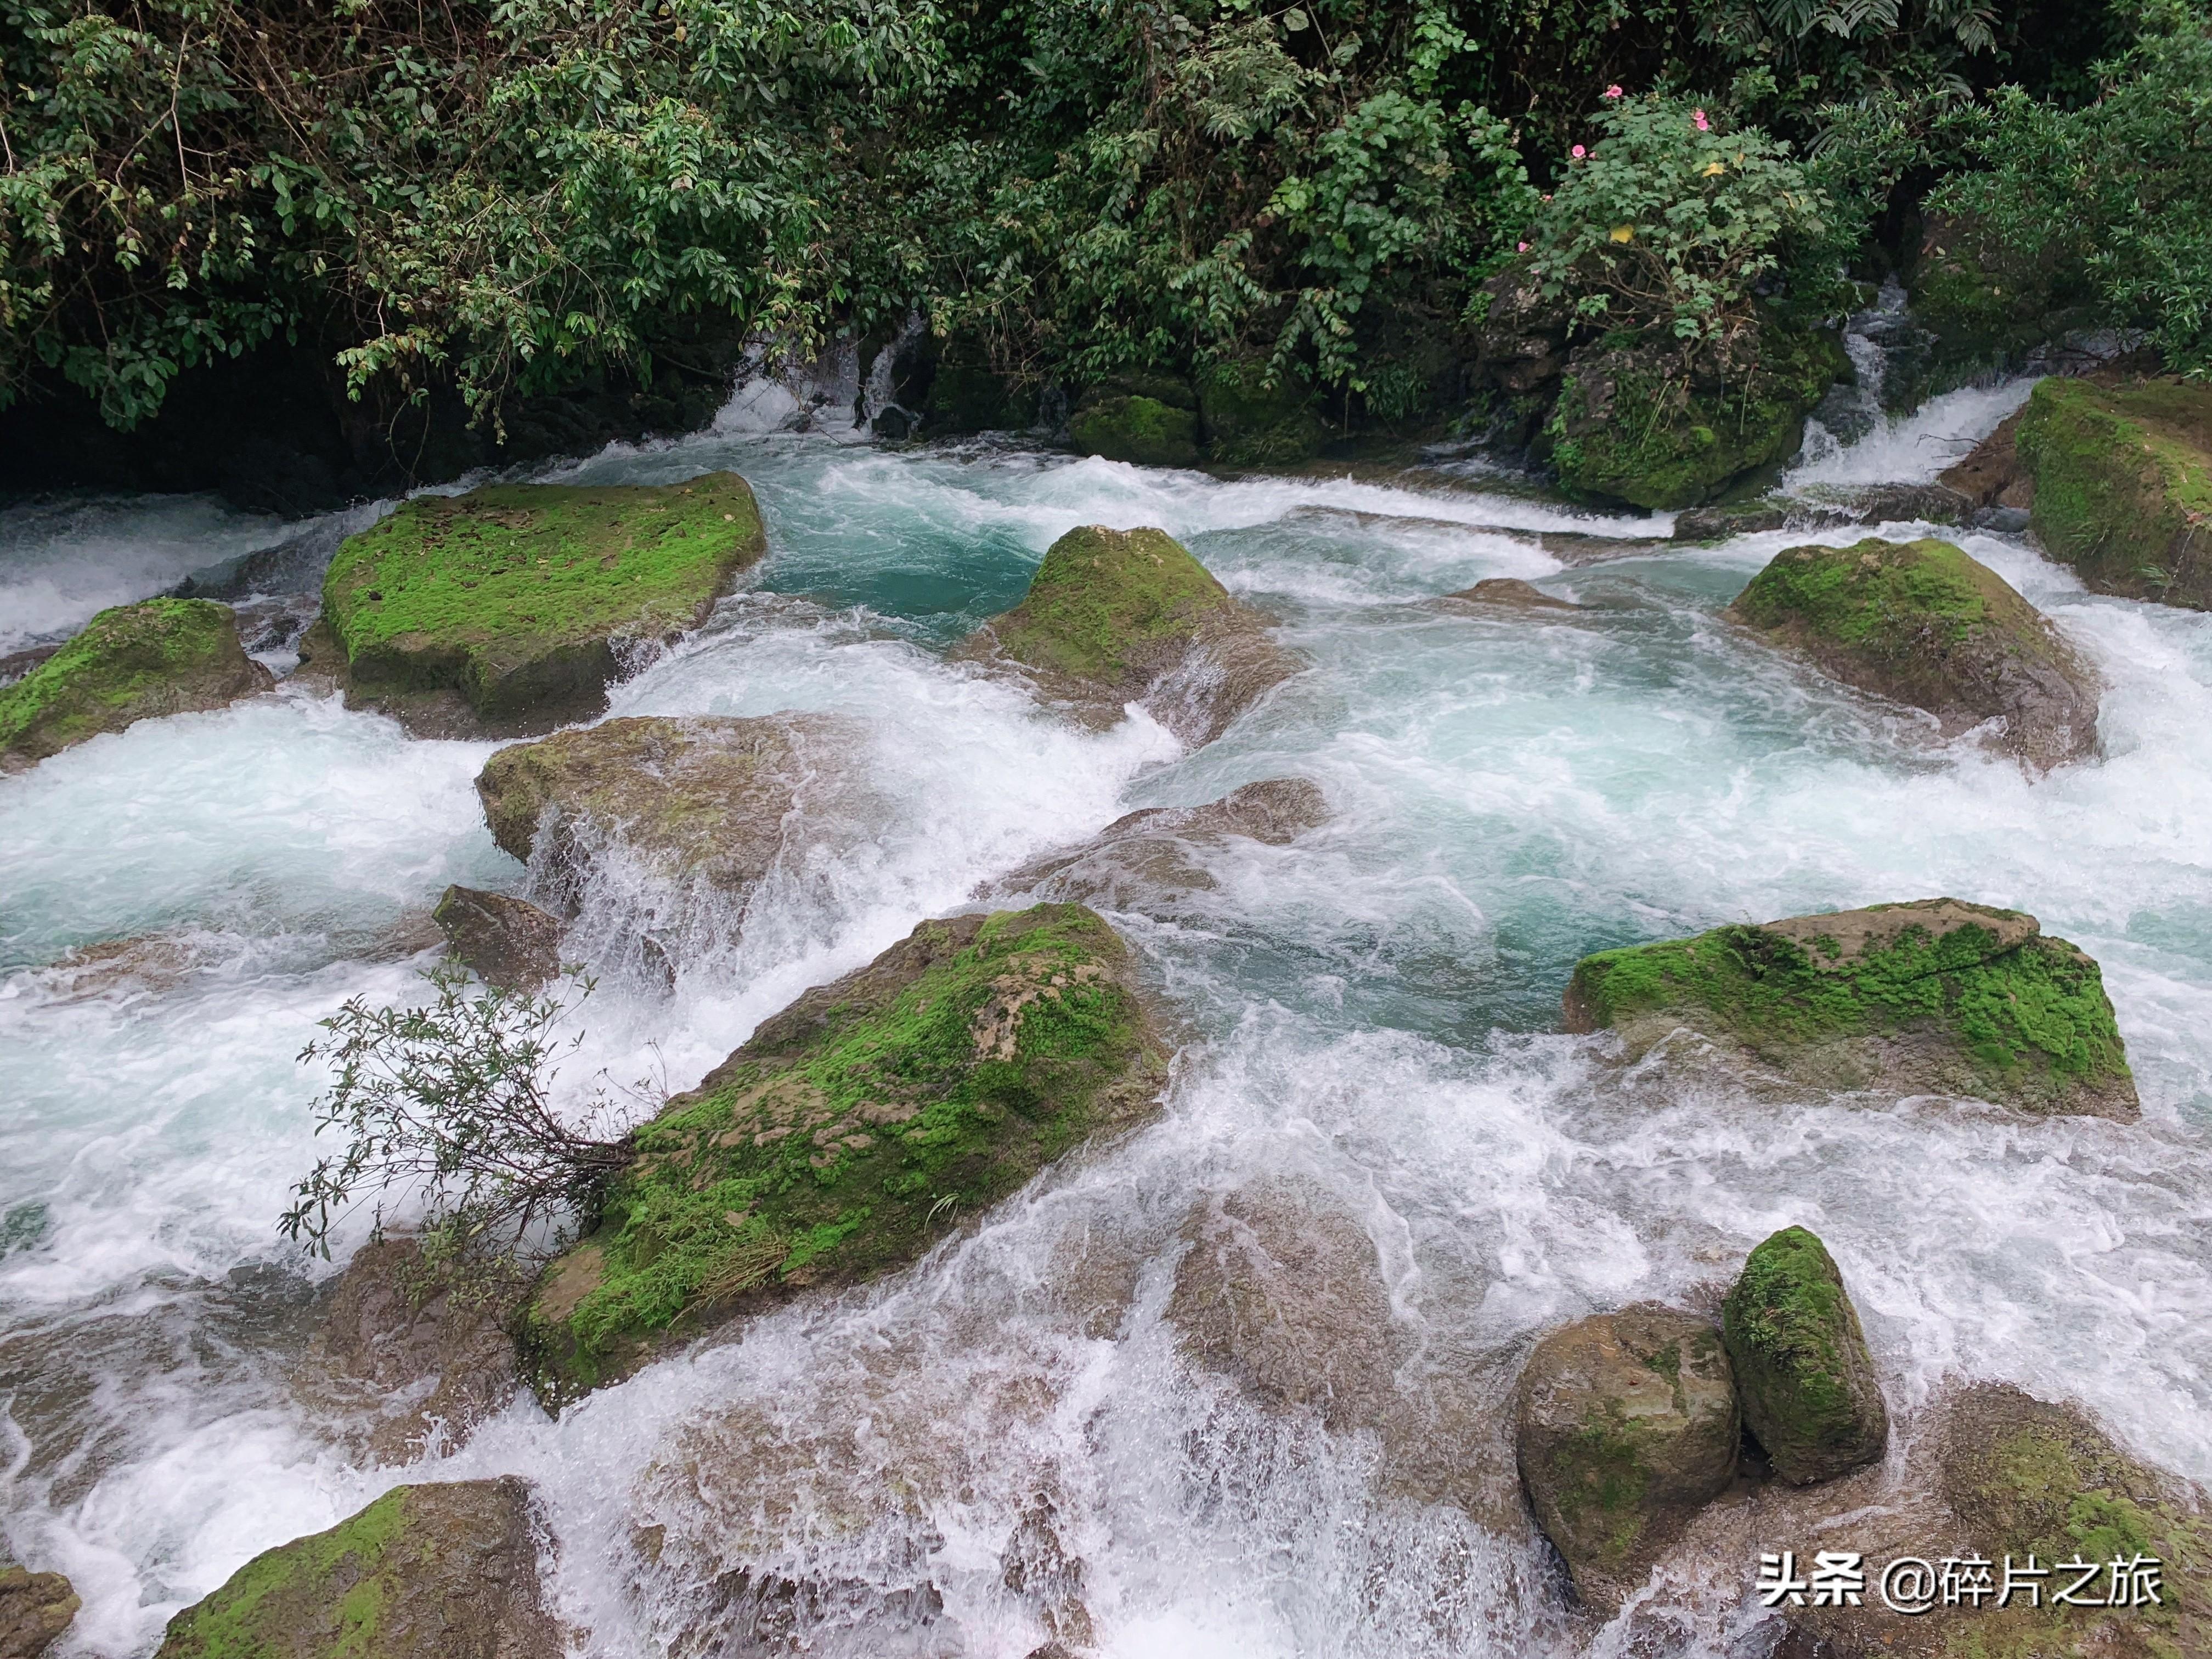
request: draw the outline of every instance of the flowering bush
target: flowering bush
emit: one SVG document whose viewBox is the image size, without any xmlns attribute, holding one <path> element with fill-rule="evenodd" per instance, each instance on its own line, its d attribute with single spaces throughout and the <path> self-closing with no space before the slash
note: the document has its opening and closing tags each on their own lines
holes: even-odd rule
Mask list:
<svg viewBox="0 0 2212 1659">
<path fill-rule="evenodd" d="M 1831 204 L 1782 143 L 1758 127 L 1736 127 L 1691 100 L 1656 94 L 1629 98 L 1613 86 L 1595 122 L 1599 135 L 1592 144 L 1573 146 L 1565 175 L 1542 208 L 1524 246 L 1546 299 L 1565 303 L 1578 319 L 1600 330 L 1661 333 L 1679 341 L 1686 352 L 1716 346 L 1725 362 L 1754 320 L 1753 297 L 1794 252 L 1819 246 L 1828 235 Z"/>
</svg>

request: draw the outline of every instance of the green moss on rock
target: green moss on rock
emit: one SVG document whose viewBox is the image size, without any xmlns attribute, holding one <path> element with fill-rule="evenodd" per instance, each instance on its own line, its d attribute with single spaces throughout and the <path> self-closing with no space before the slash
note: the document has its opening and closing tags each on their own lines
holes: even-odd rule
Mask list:
<svg viewBox="0 0 2212 1659">
<path fill-rule="evenodd" d="M 222 708 L 238 697 L 264 689 L 271 683 L 268 672 L 245 654 L 232 611 L 210 600 L 158 598 L 100 612 L 84 629 L 13 685 L 0 689 L 0 770 L 19 769 L 100 733 L 122 731 L 142 719 Z"/>
<path fill-rule="evenodd" d="M 1069 434 L 1076 447 L 1084 453 L 1141 465 L 1190 466 L 1199 461 L 1197 417 L 1194 410 L 1139 392 L 1086 398 L 1070 421 Z"/>
<path fill-rule="evenodd" d="M 1564 1000 L 1569 1030 L 1617 1029 L 1644 1048 L 1684 1024 L 1736 1046 L 1799 1080 L 1822 1087 L 1970 1094 L 2040 1113 L 2084 1113 L 2132 1121 L 2139 1110 L 2123 1042 L 2095 962 L 2068 942 L 2042 936 L 2033 916 L 1942 898 L 1714 930 L 1695 937 L 1596 953 L 1577 963 Z"/>
<path fill-rule="evenodd" d="M 1569 362 L 1545 435 L 1562 488 L 1579 496 L 1660 509 L 1691 507 L 1711 500 L 1740 478 L 1788 460 L 1801 445 L 1805 416 L 1832 383 L 1848 371 L 1848 361 L 1832 334 L 1769 329 L 1761 339 L 1756 362 L 1720 381 L 1707 383 L 1682 367 L 1670 350 L 1644 345 L 1585 347 Z"/>
<path fill-rule="evenodd" d="M 520 728 L 587 715 L 605 707 L 605 687 L 618 675 L 618 644 L 667 638 L 702 621 L 715 598 L 766 550 L 761 519 L 749 485 L 735 474 L 716 471 L 680 484 L 650 487 L 500 485 L 456 496 L 419 496 L 342 546 L 325 578 L 324 616 L 344 655 L 353 692 L 405 709 L 410 694 L 458 692 L 477 718 Z"/>
<path fill-rule="evenodd" d="M 1723 1333 L 1733 1364 L 1746 1422 L 1784 1480 L 1802 1485 L 1833 1478 L 1881 1457 L 1887 1437 L 1887 1412 L 1858 1318 L 1835 1264 L 1820 1239 L 1804 1228 L 1790 1227 L 1773 1234 L 1753 1250 L 1723 1306 Z"/>
<path fill-rule="evenodd" d="M 597 1231 L 550 1269 L 529 1315 L 529 1338 L 552 1394 L 593 1386 L 627 1371 L 659 1344 L 803 1287 L 853 1283 L 908 1262 L 1091 1134 L 1133 1121 L 1151 1108 L 1163 1078 L 1159 1048 L 1134 990 L 1125 946 L 1099 916 L 1079 905 L 1041 905 L 1027 910 L 929 921 L 856 975 L 809 992 L 636 1134 L 637 1161 L 611 1185 Z"/>
<path fill-rule="evenodd" d="M 1999 744 L 2039 770 L 2094 754 L 2098 744 L 2096 679 L 2043 615 L 1994 572 L 1948 542 L 1929 538 L 1903 544 L 1872 538 L 1847 547 L 1805 546 L 1784 550 L 1743 590 L 1729 615 L 1802 654 L 1844 683 L 1926 709 L 1953 735 L 1993 719 L 2004 721 Z"/>
<path fill-rule="evenodd" d="M 172 1619 L 155 1659 L 555 1659 L 563 1650 L 556 1626 L 541 1607 L 532 1499 L 526 1482 L 506 1479 L 396 1488 L 338 1526 L 264 1552 L 244 1565 L 221 1589 Z"/>
<path fill-rule="evenodd" d="M 1235 466 L 1290 466 L 1310 459 L 1317 453 L 1327 432 L 1309 387 L 1285 370 L 1270 384 L 1266 363 L 1242 362 L 1218 365 L 1200 377 L 1198 386 L 1199 411 L 1209 454 L 1215 462 Z"/>
<path fill-rule="evenodd" d="M 2072 565 L 2089 586 L 2101 592 L 2212 610 L 2212 385 L 2158 379 L 2112 389 L 2078 380 L 2049 379 L 2037 385 L 2015 434 L 2016 455 L 2034 480 L 2032 524 L 2051 556 Z"/>
</svg>

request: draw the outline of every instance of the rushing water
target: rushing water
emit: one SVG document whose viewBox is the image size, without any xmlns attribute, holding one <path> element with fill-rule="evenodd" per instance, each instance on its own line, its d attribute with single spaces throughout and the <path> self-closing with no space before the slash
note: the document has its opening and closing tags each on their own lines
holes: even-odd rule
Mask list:
<svg viewBox="0 0 2212 1659">
<path fill-rule="evenodd" d="M 1634 1298 L 1710 1299 L 1759 1237 L 1791 1221 L 1817 1228 L 1844 1266 L 1899 1419 L 1948 1378 L 1998 1378 L 2088 1405 L 2146 1457 L 2203 1479 L 2212 1459 L 2212 616 L 2094 597 L 2016 538 L 1963 539 L 2048 612 L 2103 672 L 2105 759 L 2041 781 L 1747 641 L 1717 612 L 1789 535 L 1563 564 L 1530 532 L 1648 536 L 1665 524 L 1581 515 L 1468 471 L 1238 482 L 988 447 L 910 452 L 729 431 L 586 462 L 572 477 L 652 482 L 729 465 L 753 480 L 770 523 L 771 559 L 698 635 L 617 691 L 616 714 L 836 709 L 863 723 L 860 822 L 821 824 L 736 919 L 687 912 L 675 987 L 626 970 L 626 942 L 670 901 L 616 868 L 587 895 L 580 935 L 606 973 L 572 1073 L 687 1085 L 772 1011 L 1049 847 L 1082 839 L 1132 805 L 1201 801 L 1268 775 L 1316 780 L 1334 818 L 1287 848 L 1235 842 L 1201 852 L 1214 884 L 1115 918 L 1184 1029 L 1174 1085 L 1152 1127 L 1074 1161 L 909 1272 L 830 1306 L 793 1307 L 550 1419 L 523 1399 L 452 1459 L 380 1468 L 295 1380 L 312 1313 L 309 1267 L 279 1249 L 273 1221 L 313 1150 L 300 1046 L 343 1000 L 403 997 L 422 964 L 420 915 L 449 881 L 520 888 L 527 875 L 491 845 L 470 785 L 490 746 L 424 741 L 297 690 L 94 740 L 0 787 L 0 1520 L 10 1553 L 70 1573 L 87 1603 L 64 1653 L 127 1656 L 258 1550 L 332 1522 L 397 1481 L 519 1471 L 541 1485 L 559 1541 L 556 1593 L 588 1655 L 727 1652 L 756 1601 L 824 1654 L 1023 1656 L 1046 1638 L 1049 1598 L 1010 1587 L 1005 1555 L 1046 1516 L 1103 1655 L 1612 1654 L 1627 1638 L 1564 1615 L 1543 1553 L 1511 1504 L 1505 1406 L 1518 1363 L 1542 1329 Z M 1943 1103 L 1758 1098 L 1707 1073 L 1607 1065 L 1595 1042 L 1554 1034 L 1559 987 L 1585 951 L 1740 921 L 1936 893 L 2028 908 L 2101 960 L 2142 1087 L 2143 1122 L 2033 1121 Z M 946 658 L 946 647 L 1015 599 L 1053 538 L 1090 521 L 1174 532 L 1312 665 L 1211 746 L 1189 755 L 1145 717 L 1088 732 Z M 1186 1218 L 1206 1194 L 1265 1175 L 1330 1192 L 1370 1237 L 1399 1335 L 1413 1451 L 1263 1412 L 1182 1357 L 1164 1313 Z M 97 609 L 281 538 L 281 527 L 175 500 L 15 509 L 0 525 L 0 649 L 64 634 Z M 1817 446 L 1792 487 L 1927 479 L 2018 403 L 2021 387 L 1958 393 L 1850 446 Z M 1494 575 L 1532 578 L 1583 611 L 1480 615 L 1424 601 Z M 1743 1632 L 1729 1596 L 1698 1599 L 1669 1651 L 1723 1654 Z M 113 939 L 152 939 L 126 970 L 67 953 Z"/>
</svg>

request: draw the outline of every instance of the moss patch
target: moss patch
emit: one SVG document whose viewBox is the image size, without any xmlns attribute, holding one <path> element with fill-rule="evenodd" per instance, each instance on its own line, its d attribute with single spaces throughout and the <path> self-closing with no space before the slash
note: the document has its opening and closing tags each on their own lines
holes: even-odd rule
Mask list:
<svg viewBox="0 0 2212 1659">
<path fill-rule="evenodd" d="M 2120 388 L 2105 388 L 2083 380 L 2049 379 L 2036 386 L 2015 436 L 2017 455 L 2035 480 L 2033 524 L 2051 556 L 2073 564 L 2090 586 L 2102 591 L 2203 609 L 2212 608 L 2212 386 L 2154 380 Z"/>
<path fill-rule="evenodd" d="M 1327 431 L 1307 386 L 1286 371 L 1270 386 L 1266 365 L 1255 362 L 1218 364 L 1200 378 L 1198 387 L 1200 411 L 1210 456 L 1214 461 L 1236 466 L 1282 466 L 1308 460 L 1316 453 Z"/>
<path fill-rule="evenodd" d="M 662 638 L 696 624 L 735 574 L 757 560 L 766 549 L 759 513 L 748 485 L 734 474 L 717 471 L 678 485 L 649 487 L 501 485 L 455 497 L 421 496 L 342 546 L 325 578 L 323 605 L 356 686 L 365 691 L 456 688 L 480 715 L 509 717 L 538 703 L 576 699 L 603 705 L 605 685 L 616 672 L 611 641 Z"/>
<path fill-rule="evenodd" d="M 1125 948 L 1104 921 L 1079 905 L 1048 905 L 927 924 L 862 973 L 810 994 L 636 1134 L 638 1159 L 609 1192 L 589 1273 L 553 1271 L 532 1311 L 530 1339 L 553 1391 L 591 1386 L 636 1358 L 657 1334 L 791 1288 L 860 1279 L 905 1262 L 1097 1129 L 1132 1117 L 1150 1104 L 1160 1081 L 1157 1047 L 1129 983 Z"/>
<path fill-rule="evenodd" d="M 119 731 L 143 718 L 217 707 L 268 684 L 268 676 L 245 655 L 230 609 L 209 600 L 159 598 L 100 612 L 82 631 L 14 685 L 0 689 L 0 760 L 26 765 L 101 732 Z"/>
<path fill-rule="evenodd" d="M 1691 938 L 1597 953 L 1577 963 L 1566 996 L 1570 1025 L 1585 1030 L 1672 1018 L 1732 1040 L 1785 1069 L 1809 1056 L 1834 1055 L 1838 1044 L 1913 1034 L 1934 1041 L 1984 1097 L 2039 1110 L 2100 1110 L 2097 1100 L 2124 1094 L 2131 1115 L 2134 1095 L 2123 1045 L 2096 963 L 2067 942 L 2037 935 L 2008 946 L 2004 935 L 2018 914 L 1939 901 L 1850 913 L 1835 920 L 1847 930 L 1850 919 L 1894 913 L 1894 926 L 1877 930 L 1854 951 L 1817 931 L 1822 917 L 1790 925 L 1802 939 L 1771 927 L 1729 926 Z M 1911 913 L 1940 905 L 1954 914 L 1923 920 Z"/>
<path fill-rule="evenodd" d="M 1164 466 L 1188 466 L 1198 461 L 1197 418 L 1193 411 L 1144 394 L 1103 397 L 1078 410 L 1070 424 L 1070 436 L 1082 453 L 1138 465 Z"/>
<path fill-rule="evenodd" d="M 1029 665 L 1110 686 L 1131 684 L 1157 664 L 1164 649 L 1186 644 L 1208 612 L 1233 612 L 1237 604 L 1218 580 L 1175 539 L 1155 528 L 1121 532 L 1093 526 L 1072 530 L 1054 543 L 1034 576 L 1023 604 L 993 623 L 1000 649 Z"/>
<path fill-rule="evenodd" d="M 1723 1328 L 1747 1424 L 1784 1479 L 1801 1483 L 1832 1478 L 1879 1457 L 1887 1441 L 1887 1417 L 1858 1321 L 1837 1267 L 1817 1236 L 1793 1226 L 1775 1233 L 1753 1250 L 1723 1306 Z"/>
<path fill-rule="evenodd" d="M 393 1546 L 405 1536 L 410 1488 L 399 1487 L 337 1526 L 265 1552 L 248 1562 L 218 1590 L 170 1622 L 158 1659 L 285 1659 L 302 1651 L 329 1655 L 331 1659 L 372 1659 L 384 1650 L 379 1636 L 392 1602 L 406 1591 L 391 1571 Z M 309 1644 L 297 1624 L 304 1606 L 327 1610 L 323 1640 Z"/>
</svg>

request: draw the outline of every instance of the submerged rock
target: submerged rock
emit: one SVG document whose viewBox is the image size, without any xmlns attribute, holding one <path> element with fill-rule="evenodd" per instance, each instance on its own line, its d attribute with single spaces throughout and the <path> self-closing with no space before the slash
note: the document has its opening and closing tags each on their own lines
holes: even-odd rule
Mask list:
<svg viewBox="0 0 2212 1659">
<path fill-rule="evenodd" d="M 1846 548 L 1800 547 L 1781 552 L 1737 597 L 1728 613 L 1850 685 L 1924 709 L 1952 736 L 1994 719 L 2004 721 L 1999 745 L 2039 772 L 2098 751 L 2096 677 L 2045 618 L 2001 577 L 1949 543 L 1931 539 L 1899 544 L 1870 538 Z"/>
<path fill-rule="evenodd" d="M 1305 779 L 1280 777 L 1243 785 L 1221 799 L 1195 806 L 1139 809 L 1116 819 L 1082 848 L 1041 857 L 990 885 L 992 892 L 1025 893 L 1083 902 L 1107 902 L 1117 908 L 1142 908 L 1146 901 L 1164 892 L 1206 890 L 1215 886 L 1214 878 L 1191 859 L 1192 848 L 1240 837 L 1276 846 L 1288 845 L 1300 832 L 1326 822 L 1330 815 L 1320 787 Z"/>
<path fill-rule="evenodd" d="M 1447 601 L 1519 610 L 1581 611 L 1587 607 L 1549 595 L 1528 582 L 1518 579 L 1495 578 L 1480 580 L 1469 588 L 1442 596 Z"/>
<path fill-rule="evenodd" d="M 1838 490 L 1815 497 L 1778 495 L 1686 510 L 1676 515 L 1670 539 L 1680 542 L 1712 542 L 1735 536 L 1789 529 L 1815 531 L 1839 526 L 1920 521 L 1943 524 L 1965 523 L 1978 503 L 1947 483 L 1934 484 L 1889 484 Z"/>
<path fill-rule="evenodd" d="M 1267 367 L 1264 362 L 1243 362 L 1218 365 L 1200 378 L 1197 392 L 1199 413 L 1211 460 L 1231 466 L 1283 466 L 1310 459 L 1318 451 L 1328 431 L 1307 386 L 1287 370 L 1269 385 Z"/>
<path fill-rule="evenodd" d="M 155 1659 L 557 1659 L 566 1650 L 559 1628 L 545 1609 L 540 1587 L 535 1503 L 527 1482 L 506 1479 L 398 1487 L 336 1527 L 265 1552 L 242 1566 L 222 1588 L 171 1620 Z"/>
<path fill-rule="evenodd" d="M 1179 543 L 1156 528 L 1123 532 L 1091 526 L 1067 532 L 1048 550 L 1020 605 L 993 620 L 969 643 L 970 651 L 996 653 L 1030 672 L 1050 695 L 1064 696 L 1099 719 L 1111 720 L 1129 702 L 1139 702 L 1187 744 L 1208 743 L 1261 695 L 1297 671 L 1298 663 L 1269 638 L 1266 618 L 1237 601 Z"/>
<path fill-rule="evenodd" d="M 2016 430 L 2017 453 L 2033 479 L 2033 526 L 2051 557 L 2072 565 L 2093 589 L 2199 609 L 2212 609 L 2212 386 L 2175 380 L 2148 380 L 2112 388 L 2078 380 L 2051 378 L 2038 384 Z"/>
<path fill-rule="evenodd" d="M 622 648 L 666 641 L 703 621 L 714 599 L 766 550 L 761 519 L 749 485 L 735 474 L 714 471 L 682 484 L 655 486 L 497 485 L 459 496 L 421 495 L 341 546 L 323 580 L 324 623 L 343 661 L 350 702 L 382 708 L 415 729 L 437 735 L 520 734 L 591 716 L 605 708 L 605 687 L 620 676 Z"/>
<path fill-rule="evenodd" d="M 1729 1487 L 1737 1466 L 1741 1426 L 1729 1363 L 1717 1329 L 1694 1314 L 1644 1304 L 1580 1322 L 1545 1336 L 1531 1354 L 1522 1377 L 1515 1443 L 1522 1480 L 1539 1524 L 1564 1559 L 1579 1597 L 1602 1613 L 1611 1614 L 1682 1532 L 1697 1510 Z"/>
<path fill-rule="evenodd" d="M 501 750 L 487 763 L 476 784 L 493 837 L 501 848 L 526 862 L 538 849 L 555 884 L 579 889 L 594 858 L 618 847 L 665 881 L 703 881 L 726 896 L 743 896 L 767 873 L 785 845 L 788 821 L 805 787 L 826 772 L 833 792 L 856 741 L 852 723 L 833 716 L 788 713 L 757 717 L 623 717 Z"/>
<path fill-rule="evenodd" d="M 1834 1262 L 1817 1236 L 1793 1226 L 1774 1233 L 1753 1250 L 1723 1306 L 1723 1334 L 1734 1368 L 1745 1422 L 1783 1479 L 1801 1485 L 1830 1480 L 1881 1458 L 1887 1441 L 1887 1413 L 1859 1320 Z"/>
<path fill-rule="evenodd" d="M 0 1561 L 0 1659 L 40 1659 L 68 1628 L 82 1603 L 68 1577 L 58 1572 L 32 1572 L 21 1566 Z"/>
<path fill-rule="evenodd" d="M 1079 401 L 1069 424 L 1069 434 L 1079 452 L 1136 465 L 1189 467 L 1199 461 L 1197 398 L 1188 383 L 1167 375 L 1127 376 L 1087 391 Z"/>
<path fill-rule="evenodd" d="M 547 1390 L 556 1395 L 619 1377 L 660 1346 L 807 1287 L 844 1285 L 903 1265 L 1091 1135 L 1132 1122 L 1152 1109 L 1164 1078 L 1162 1048 L 1136 992 L 1127 949 L 1103 921 L 1079 905 L 1042 906 L 927 922 L 861 970 L 810 992 L 760 1027 L 748 1042 L 634 1135 L 637 1160 L 610 1185 L 599 1228 L 548 1270 L 527 1316 Z"/>
<path fill-rule="evenodd" d="M 119 732 L 143 719 L 220 708 L 271 685 L 270 672 L 245 654 L 232 611 L 213 601 L 161 598 L 100 611 L 80 633 L 0 692 L 0 772 L 19 770 L 100 733 Z"/>
<path fill-rule="evenodd" d="M 559 975 L 561 969 L 560 947 L 564 927 L 559 918 L 520 898 L 453 884 L 447 887 L 432 915 L 453 956 L 490 985 L 506 990 L 532 994 Z"/>
<path fill-rule="evenodd" d="M 2079 1113 L 2132 1121 L 2139 1113 L 2135 1085 L 2096 962 L 2067 941 L 2041 935 L 2035 917 L 1944 897 L 1714 930 L 1696 937 L 1601 952 L 1579 962 L 1563 1000 L 1569 1031 L 1619 1030 L 1636 1054 L 1686 1026 L 1806 1084 L 1818 1088 L 1968 1095 L 2040 1114 Z"/>
</svg>

